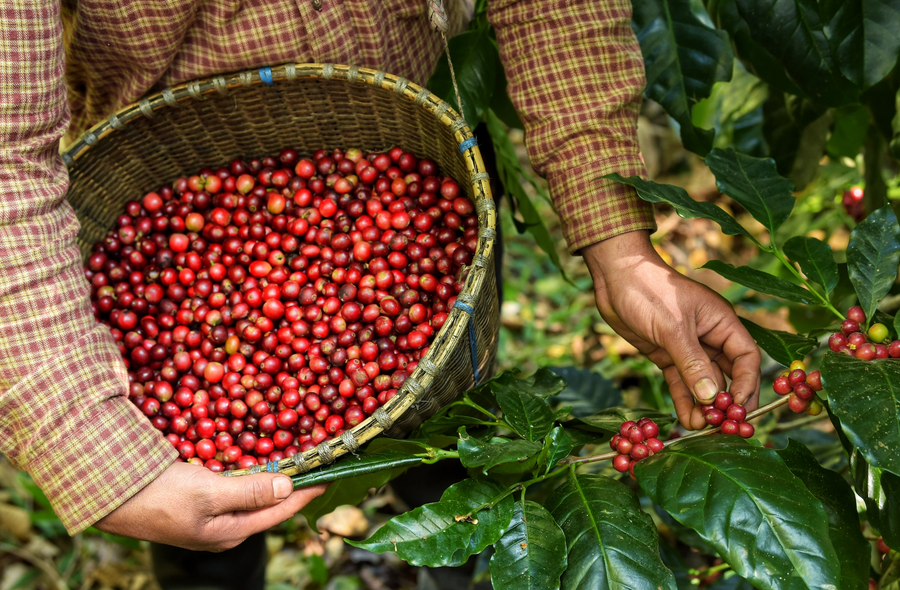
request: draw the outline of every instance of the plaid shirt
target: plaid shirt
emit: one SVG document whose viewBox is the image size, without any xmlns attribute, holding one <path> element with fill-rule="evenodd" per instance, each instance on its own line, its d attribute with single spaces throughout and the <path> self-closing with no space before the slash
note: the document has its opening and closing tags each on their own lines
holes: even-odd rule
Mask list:
<svg viewBox="0 0 900 590">
<path fill-rule="evenodd" d="M 0 317 L 0 450 L 36 480 L 71 533 L 79 532 L 120 505 L 158 475 L 177 457 L 173 448 L 127 399 L 127 374 L 109 332 L 92 319 L 88 287 L 74 240 L 79 225 L 65 198 L 68 178 L 57 147 L 68 128 L 74 134 L 148 92 L 195 78 L 257 66 L 294 61 L 348 63 L 381 68 L 424 84 L 441 50 L 439 39 L 428 29 L 425 0 L 77 0 L 0 0 Z M 606 173 L 642 174 L 635 129 L 644 76 L 640 51 L 630 27 L 629 0 L 491 0 L 489 17 L 496 29 L 512 99 L 526 126 L 529 153 L 536 171 L 548 178 L 571 251 L 625 232 L 653 227 L 652 210 L 628 188 L 594 179 Z M 452 32 L 463 30 L 470 7 L 465 0 L 448 1 Z"/>
</svg>

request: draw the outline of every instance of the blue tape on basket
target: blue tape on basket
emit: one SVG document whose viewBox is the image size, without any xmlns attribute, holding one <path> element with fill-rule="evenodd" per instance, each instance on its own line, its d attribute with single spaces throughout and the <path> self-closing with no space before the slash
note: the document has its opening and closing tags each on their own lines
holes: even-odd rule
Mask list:
<svg viewBox="0 0 900 590">
<path fill-rule="evenodd" d="M 477 145 L 477 139 L 474 137 L 472 137 L 459 144 L 459 149 L 462 154 L 469 149 Z"/>
<path fill-rule="evenodd" d="M 266 471 L 269 472 L 275 473 L 279 472 L 279 462 L 277 461 L 271 461 L 266 464 Z"/>
<path fill-rule="evenodd" d="M 269 67 L 263 67 L 259 69 L 259 75 L 262 82 L 270 86 L 274 85 L 271 68 Z"/>
<path fill-rule="evenodd" d="M 479 378 L 477 347 L 477 343 L 474 322 L 474 308 L 467 304 L 459 301 L 455 301 L 454 308 L 458 308 L 469 314 L 469 332 L 470 350 L 473 368 L 474 380 L 477 385 Z"/>
</svg>

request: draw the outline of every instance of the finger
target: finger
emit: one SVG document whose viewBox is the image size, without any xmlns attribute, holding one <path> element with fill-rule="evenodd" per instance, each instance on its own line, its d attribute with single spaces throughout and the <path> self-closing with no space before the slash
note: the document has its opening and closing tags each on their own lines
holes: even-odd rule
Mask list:
<svg viewBox="0 0 900 590">
<path fill-rule="evenodd" d="M 296 490 L 279 504 L 254 511 L 237 512 L 219 517 L 223 520 L 222 526 L 226 528 L 242 538 L 249 536 L 258 532 L 264 531 L 291 518 L 311 501 L 322 494 L 327 488 L 329 484 L 321 484 Z"/>
<path fill-rule="evenodd" d="M 222 514 L 235 511 L 254 511 L 280 504 L 292 494 L 293 484 L 290 478 L 283 474 L 267 473 L 261 473 L 243 476 L 227 478 L 219 477 L 220 481 L 213 492 L 216 499 L 216 514 Z"/>
<path fill-rule="evenodd" d="M 697 401 L 704 404 L 711 403 L 719 390 L 716 373 L 713 368 L 710 359 L 701 346 L 694 332 L 690 331 L 679 331 L 676 336 L 677 340 L 673 342 L 670 337 L 666 347 L 673 360 L 684 383 Z"/>
<path fill-rule="evenodd" d="M 699 405 L 695 404 L 693 396 L 683 381 L 675 366 L 670 366 L 662 372 L 668 384 L 678 418 L 683 427 L 690 430 L 694 430 L 702 428 L 707 424 Z"/>
<path fill-rule="evenodd" d="M 750 403 L 755 410 L 757 404 L 760 385 L 760 371 L 761 357 L 758 347 L 744 327 L 736 320 L 732 330 L 722 346 L 726 357 L 731 360 L 733 366 L 731 371 L 732 381 L 730 390 L 736 402 L 742 404 L 750 411 Z"/>
</svg>

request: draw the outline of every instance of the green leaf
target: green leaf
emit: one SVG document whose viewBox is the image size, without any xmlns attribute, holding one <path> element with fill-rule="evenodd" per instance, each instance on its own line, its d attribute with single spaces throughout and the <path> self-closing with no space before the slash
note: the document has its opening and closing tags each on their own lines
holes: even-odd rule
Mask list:
<svg viewBox="0 0 900 590">
<path fill-rule="evenodd" d="M 498 403 L 504 414 L 504 419 L 520 436 L 529 441 L 538 441 L 548 434 L 553 426 L 554 419 L 551 409 L 545 400 L 535 394 L 523 389 L 519 390 L 498 384 L 491 386 L 497 398 Z"/>
<path fill-rule="evenodd" d="M 884 538 L 887 546 L 900 546 L 900 477 L 888 472 L 870 466 L 858 450 L 852 450 L 850 461 L 850 471 L 856 492 L 864 501 L 866 505 L 866 517 L 869 522 Z"/>
<path fill-rule="evenodd" d="M 891 154 L 896 158 L 900 158 L 900 91 L 899 89 L 895 95 L 895 112 L 891 121 L 891 125 L 892 135 L 889 146 Z"/>
<path fill-rule="evenodd" d="M 889 205 L 873 212 L 852 230 L 847 250 L 848 271 L 860 304 L 867 318 L 871 316 L 880 300 L 885 296 L 896 279 L 900 260 L 900 226 L 893 210 Z"/>
<path fill-rule="evenodd" d="M 821 367 L 822 381 L 830 401 L 830 409 L 839 420 L 843 431 L 851 443 L 863 454 L 870 465 L 900 474 L 900 455 L 897 451 L 900 446 L 900 361 L 892 359 L 865 361 L 846 355 L 829 352 L 824 355 Z"/>
<path fill-rule="evenodd" d="M 815 3 L 804 0 L 736 0 L 737 8 L 741 17 L 747 24 L 750 35 L 755 42 L 765 47 L 782 65 L 792 80 L 810 97 L 824 106 L 840 106 L 858 101 L 859 88 L 843 76 L 834 62 L 834 56 L 830 49 L 825 28 L 829 23 L 823 23 Z"/>
<path fill-rule="evenodd" d="M 545 505 L 565 534 L 568 564 L 563 574 L 561 587 L 565 590 L 604 590 L 622 588 L 657 590 L 663 588 L 675 590 L 674 576 L 662 563 L 659 555 L 657 530 L 649 516 L 643 512 L 635 494 L 624 484 L 603 476 L 570 472 L 570 476 L 550 495 Z"/>
<path fill-rule="evenodd" d="M 498 175 L 504 187 L 517 230 L 521 234 L 527 232 L 531 234 L 542 251 L 547 254 L 553 264 L 562 271 L 556 245 L 547 228 L 544 219 L 538 212 L 520 180 L 526 175 L 519 162 L 515 149 L 501 120 L 494 111 L 488 111 L 485 121 L 494 147 Z M 516 212 L 523 217 L 521 221 L 514 216 Z"/>
<path fill-rule="evenodd" d="M 666 185 L 644 180 L 636 176 L 625 178 L 616 173 L 612 173 L 603 177 L 634 187 L 641 199 L 653 203 L 666 203 L 674 207 L 681 218 L 702 218 L 711 220 L 719 224 L 725 234 L 732 235 L 743 235 L 759 246 L 758 241 L 732 217 L 712 203 L 694 201 L 683 188 L 670 185 Z"/>
<path fill-rule="evenodd" d="M 489 29 L 484 28 L 462 32 L 449 40 L 449 48 L 464 109 L 464 116 L 472 130 L 485 117 L 491 103 L 500 58 L 495 44 L 491 38 Z M 429 89 L 459 111 L 446 54 L 442 53 L 427 85 Z"/>
<path fill-rule="evenodd" d="M 636 422 L 645 417 L 649 418 L 661 426 L 674 422 L 675 418 L 669 414 L 646 408 L 630 408 L 619 406 L 601 411 L 594 414 L 576 419 L 571 423 L 574 427 L 581 423 L 595 428 L 610 432 L 618 433 L 622 422 L 630 420 Z"/>
<path fill-rule="evenodd" d="M 645 95 L 663 106 L 670 116 L 679 123 L 683 142 L 686 148 L 703 156 L 712 148 L 713 132 L 693 127 L 691 112 L 696 103 L 709 95 L 715 82 L 730 80 L 732 72 L 733 51 L 726 33 L 710 26 L 695 14 L 690 0 L 643 0 L 632 2 L 632 24 L 640 44 L 645 66 L 647 82 Z"/>
<path fill-rule="evenodd" d="M 570 413 L 577 417 L 589 415 L 603 409 L 622 404 L 622 396 L 621 389 L 612 381 L 595 372 L 574 367 L 552 367 L 551 370 L 565 379 L 566 387 L 550 400 L 553 403 L 562 406 L 571 406 Z"/>
<path fill-rule="evenodd" d="M 494 590 L 557 590 L 560 586 L 560 578 L 567 565 L 565 535 L 550 513 L 541 505 L 531 501 L 525 501 L 523 505 L 517 503 L 510 526 L 494 546 L 495 552 L 490 561 L 491 582 Z"/>
<path fill-rule="evenodd" d="M 780 364 L 787 367 L 795 360 L 802 360 L 806 355 L 817 347 L 818 343 L 817 339 L 781 331 L 764 328 L 745 318 L 739 318 L 759 347 L 763 350 L 774 360 Z"/>
<path fill-rule="evenodd" d="M 491 99 L 490 108 L 497 117 L 505 124 L 509 127 L 515 129 L 524 129 L 524 126 L 520 118 L 511 101 L 507 91 L 508 82 L 502 62 L 498 62 L 495 84 Z"/>
<path fill-rule="evenodd" d="M 422 459 L 405 452 L 393 450 L 389 450 L 377 453 L 346 456 L 332 464 L 314 470 L 304 474 L 293 476 L 294 489 L 297 489 L 381 471 L 389 470 L 402 467 L 407 468 L 420 464 Z"/>
<path fill-rule="evenodd" d="M 867 129 L 869 125 L 870 113 L 864 105 L 853 104 L 838 108 L 835 112 L 834 126 L 826 148 L 828 154 L 835 158 L 845 157 L 853 159 L 858 155 L 865 139 Z"/>
<path fill-rule="evenodd" d="M 736 0 L 709 0 L 707 7 L 711 16 L 718 27 L 728 32 L 733 42 L 738 56 L 749 70 L 768 84 L 781 91 L 797 95 L 803 95 L 802 91 L 791 81 L 780 61 L 772 55 L 765 46 L 757 42 L 752 38 L 748 24 L 741 16 L 737 8 Z"/>
<path fill-rule="evenodd" d="M 523 461 L 539 453 L 543 447 L 540 443 L 521 440 L 511 440 L 503 438 L 495 437 L 488 441 L 483 441 L 468 434 L 465 427 L 460 427 L 457 447 L 460 461 L 465 467 L 474 467 L 483 466 L 484 473 L 496 466 L 506 463 Z"/>
<path fill-rule="evenodd" d="M 513 500 L 508 496 L 491 509 L 475 510 L 499 495 L 504 489 L 492 480 L 466 479 L 447 488 L 439 502 L 427 504 L 393 518 L 366 540 L 357 542 L 346 540 L 351 545 L 377 553 L 393 551 L 403 560 L 414 566 L 440 567 L 460 564 L 475 552 L 479 552 L 499 539 L 509 524 L 513 514 Z"/>
<path fill-rule="evenodd" d="M 765 272 L 744 266 L 738 267 L 715 260 L 711 260 L 699 268 L 712 270 L 727 279 L 759 292 L 779 297 L 787 300 L 815 306 L 818 302 L 810 291 Z"/>
<path fill-rule="evenodd" d="M 868 559 L 871 549 L 861 532 L 854 493 L 843 477 L 832 471 L 821 467 L 811 452 L 802 444 L 791 440 L 786 448 L 776 451 L 788 468 L 821 503 L 828 517 L 829 538 L 833 547 L 841 549 L 837 552 L 840 563 L 841 580 L 837 588 L 844 589 L 863 588 L 868 580 Z"/>
<path fill-rule="evenodd" d="M 543 453 L 545 460 L 546 467 L 544 472 L 547 473 L 553 469 L 560 460 L 570 455 L 576 445 L 572 438 L 564 427 L 560 426 L 555 426 L 545 439 Z"/>
<path fill-rule="evenodd" d="M 895 314 L 893 322 L 894 334 L 900 337 L 900 312 L 899 312 Z"/>
<path fill-rule="evenodd" d="M 900 554 L 894 552 L 887 555 L 882 565 L 882 574 L 878 586 L 878 590 L 900 590 Z"/>
<path fill-rule="evenodd" d="M 778 174 L 774 160 L 756 158 L 730 150 L 713 149 L 707 157 L 705 162 L 715 176 L 718 189 L 736 201 L 773 234 L 789 216 L 793 208 L 795 200 L 791 193 L 793 189 L 792 182 Z"/>
<path fill-rule="evenodd" d="M 837 286 L 839 279 L 838 268 L 833 256 L 832 248 L 824 242 L 815 238 L 802 236 L 794 236 L 784 244 L 784 252 L 791 260 L 799 264 L 802 271 L 809 279 L 823 286 L 826 292 L 830 292 Z"/>
<path fill-rule="evenodd" d="M 388 449 L 383 452 L 357 456 L 349 455 L 337 461 L 331 467 L 345 474 L 344 478 L 332 481 L 324 493 L 308 503 L 300 512 L 306 518 L 309 525 L 318 532 L 316 527 L 318 519 L 341 505 L 357 505 L 365 499 L 370 489 L 379 489 L 413 465 L 421 463 L 421 459 L 415 462 L 401 460 L 398 466 L 396 459 L 403 456 L 410 458 L 410 454 L 397 450 Z M 294 477 L 295 488 L 313 484 L 297 484 L 297 480 L 305 476 Z M 363 472 L 356 471 L 364 465 Z M 370 449 L 378 439 L 369 445 Z M 376 468 L 370 471 L 364 470 Z"/>
<path fill-rule="evenodd" d="M 844 77 L 863 89 L 873 86 L 887 76 L 896 64 L 900 53 L 900 36 L 896 35 L 900 27 L 900 3 L 896 0 L 865 0 L 850 2 L 839 0 L 829 0 L 819 3 L 824 19 L 828 21 L 828 38 L 832 56 Z"/>
<path fill-rule="evenodd" d="M 543 398 L 551 397 L 558 394 L 565 389 L 567 385 L 565 376 L 549 368 L 540 368 L 533 375 L 520 379 L 514 376 L 513 372 L 505 372 L 494 379 L 491 383 L 496 385 L 497 384 Z"/>
<path fill-rule="evenodd" d="M 758 587 L 776 589 L 835 588 L 840 576 L 837 554 L 828 537 L 828 520 L 823 506 L 786 466 L 776 452 L 732 436 L 708 436 L 677 441 L 662 452 L 638 463 L 634 470 L 639 484 L 649 497 L 683 524 L 697 531 L 737 573 Z"/>
</svg>

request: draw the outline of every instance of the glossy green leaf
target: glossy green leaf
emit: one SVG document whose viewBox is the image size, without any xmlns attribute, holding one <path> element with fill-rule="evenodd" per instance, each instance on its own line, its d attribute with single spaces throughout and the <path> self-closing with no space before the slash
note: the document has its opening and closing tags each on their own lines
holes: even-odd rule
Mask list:
<svg viewBox="0 0 900 590">
<path fill-rule="evenodd" d="M 714 221 L 721 227 L 723 232 L 729 235 L 743 235 L 755 243 L 760 244 L 753 236 L 732 217 L 713 203 L 694 201 L 683 188 L 670 185 L 666 185 L 644 180 L 636 176 L 625 178 L 616 173 L 612 173 L 603 177 L 634 187 L 641 199 L 653 203 L 665 203 L 671 205 L 682 218 L 702 218 Z"/>
<path fill-rule="evenodd" d="M 490 36 L 490 29 L 480 28 L 458 34 L 449 40 L 449 48 L 464 110 L 464 116 L 472 130 L 484 119 L 491 104 L 497 70 L 500 60 L 496 46 Z M 442 53 L 433 73 L 428 82 L 429 89 L 459 111 L 446 54 Z"/>
<path fill-rule="evenodd" d="M 795 200 L 791 193 L 793 189 L 792 182 L 778 174 L 774 161 L 770 159 L 756 158 L 730 150 L 713 149 L 707 157 L 705 162 L 715 176 L 718 190 L 736 201 L 773 234 L 789 216 L 793 208 Z"/>
<path fill-rule="evenodd" d="M 622 392 L 615 382 L 595 372 L 574 367 L 552 367 L 551 370 L 565 379 L 566 387 L 555 395 L 550 401 L 561 406 L 571 406 L 571 414 L 577 417 L 589 415 L 604 409 L 622 404 Z"/>
<path fill-rule="evenodd" d="M 503 411 L 504 419 L 520 436 L 529 441 L 538 441 L 548 434 L 553 426 L 554 418 L 551 410 L 546 401 L 537 395 L 525 389 L 516 389 L 498 384 L 491 387 L 496 396 L 498 404 Z"/>
<path fill-rule="evenodd" d="M 555 426 L 545 439 L 544 446 L 542 453 L 546 464 L 545 473 L 551 471 L 561 459 L 568 457 L 576 446 L 575 442 L 565 428 L 561 426 Z"/>
<path fill-rule="evenodd" d="M 826 0 L 819 3 L 824 19 L 828 24 L 827 31 L 831 54 L 844 77 L 863 89 L 873 86 L 887 76 L 896 64 L 900 53 L 900 37 L 897 33 L 900 28 L 900 2 L 896 0 L 863 0 L 850 2 L 841 0 Z"/>
<path fill-rule="evenodd" d="M 548 497 L 545 506 L 565 533 L 568 565 L 562 577 L 561 589 L 566 590 L 609 590 L 621 588 L 656 590 L 663 589 L 675 590 L 674 576 L 663 564 L 659 555 L 657 530 L 649 516 L 642 511 L 637 498 L 627 486 L 615 480 L 598 475 L 573 473 Z"/>
<path fill-rule="evenodd" d="M 895 95 L 895 112 L 891 121 L 891 126 L 892 136 L 889 145 L 890 151 L 894 158 L 900 158 L 900 91 L 899 89 Z"/>
<path fill-rule="evenodd" d="M 356 455 L 348 455 L 331 464 L 304 474 L 293 476 L 294 489 L 302 488 L 367 474 L 379 471 L 389 470 L 402 467 L 407 468 L 420 464 L 422 459 L 401 451 L 389 450 L 377 453 Z"/>
<path fill-rule="evenodd" d="M 490 107 L 494 114 L 505 124 L 510 128 L 519 129 L 524 129 L 524 126 L 507 92 L 508 82 L 502 62 L 498 62 L 497 67 L 497 73 L 491 100 Z"/>
<path fill-rule="evenodd" d="M 727 279 L 759 292 L 779 297 L 791 301 L 813 305 L 817 304 L 817 300 L 810 291 L 765 272 L 744 266 L 738 267 L 716 260 L 711 260 L 699 268 L 712 270 Z"/>
<path fill-rule="evenodd" d="M 767 47 L 755 41 L 751 35 L 749 27 L 738 11 L 736 0 L 709 0 L 706 5 L 711 17 L 718 27 L 728 32 L 734 44 L 737 55 L 748 69 L 768 84 L 781 91 L 801 96 L 802 92 L 790 79 L 780 61 L 770 53 Z"/>
<path fill-rule="evenodd" d="M 858 86 L 843 76 L 830 49 L 826 29 L 831 24 L 823 21 L 819 14 L 817 4 L 806 0 L 736 0 L 739 15 L 747 25 L 750 36 L 758 44 L 764 47 L 779 61 L 793 81 L 810 97 L 824 106 L 840 106 L 856 102 L 859 92 Z"/>
<path fill-rule="evenodd" d="M 745 318 L 740 318 L 742 323 L 761 349 L 765 351 L 771 358 L 780 364 L 787 367 L 795 360 L 802 360 L 806 354 L 815 349 L 819 342 L 815 339 L 792 333 L 764 328 Z"/>
<path fill-rule="evenodd" d="M 540 248 L 545 252 L 556 267 L 561 269 L 560 261 L 555 242 L 548 231 L 544 219 L 537 211 L 522 183 L 525 173 L 521 166 L 514 146 L 509 138 L 509 134 L 500 118 L 492 111 L 488 111 L 485 120 L 494 148 L 498 175 L 504 187 L 517 231 L 521 234 L 527 232 L 531 234 Z M 521 221 L 515 215 L 516 211 L 521 217 Z"/>
<path fill-rule="evenodd" d="M 732 436 L 706 436 L 675 442 L 664 451 L 638 463 L 634 470 L 639 484 L 648 496 L 683 524 L 697 531 L 737 573 L 759 588 L 782 589 L 802 589 L 835 588 L 840 578 L 840 568 L 836 552 L 829 539 L 827 515 L 821 504 L 786 466 L 776 452 Z"/>
<path fill-rule="evenodd" d="M 504 488 L 490 480 L 467 479 L 449 487 L 438 502 L 425 505 L 393 518 L 367 539 L 359 542 L 347 540 L 348 544 L 377 553 L 392 551 L 411 565 L 434 567 L 458 565 L 471 555 L 482 550 L 499 539 L 509 524 L 513 513 L 513 500 L 508 496 L 491 509 L 475 510 L 500 495 Z"/>
<path fill-rule="evenodd" d="M 560 586 L 560 578 L 567 565 L 565 536 L 551 514 L 541 505 L 531 501 L 525 501 L 524 505 L 517 503 L 510 526 L 494 546 L 495 552 L 490 561 L 491 582 L 494 590 L 557 590 Z"/>
<path fill-rule="evenodd" d="M 815 238 L 803 236 L 794 236 L 784 244 L 784 251 L 789 259 L 799 264 L 802 271 L 809 279 L 823 286 L 826 292 L 830 292 L 837 286 L 839 279 L 838 268 L 833 256 L 832 248 L 824 242 Z"/>
<path fill-rule="evenodd" d="M 622 406 L 604 410 L 591 415 L 579 418 L 573 421 L 572 425 L 582 424 L 609 432 L 618 433 L 622 422 L 630 420 L 636 422 L 645 417 L 649 418 L 661 426 L 672 423 L 676 420 L 672 415 L 646 408 L 629 408 Z"/>
<path fill-rule="evenodd" d="M 485 473 L 493 467 L 506 463 L 523 461 L 539 453 L 543 447 L 540 443 L 521 440 L 512 440 L 499 437 L 495 437 L 488 441 L 484 441 L 468 434 L 465 427 L 460 427 L 457 446 L 460 462 L 466 467 L 482 467 Z"/>
<path fill-rule="evenodd" d="M 868 559 L 871 549 L 861 532 L 859 518 L 857 514 L 855 494 L 845 480 L 835 472 L 821 467 L 811 452 L 802 444 L 791 439 L 787 447 L 777 452 L 791 472 L 801 480 L 805 486 L 821 503 L 827 515 L 829 535 L 832 545 L 836 549 L 840 564 L 841 579 L 838 588 L 842 590 L 850 590 L 864 587 L 868 580 Z"/>
<path fill-rule="evenodd" d="M 845 157 L 853 159 L 858 155 L 863 144 L 871 115 L 864 105 L 854 104 L 836 109 L 833 129 L 826 148 L 828 154 L 835 158 Z"/>
<path fill-rule="evenodd" d="M 733 51 L 726 33 L 711 27 L 696 15 L 689 0 L 641 0 L 632 3 L 632 24 L 640 44 L 645 66 L 647 82 L 645 96 L 661 104 L 673 119 L 679 123 L 682 140 L 686 148 L 704 156 L 712 146 L 713 132 L 693 127 L 691 112 L 695 103 L 708 96 L 716 82 L 730 80 L 732 72 Z"/>
<path fill-rule="evenodd" d="M 375 451 L 370 454 L 365 453 L 359 456 L 349 455 L 338 460 L 326 473 L 333 471 L 342 477 L 333 480 L 324 493 L 311 501 L 300 511 L 312 528 L 318 532 L 316 528 L 318 519 L 341 505 L 357 505 L 365 499 L 370 489 L 378 489 L 413 466 L 421 463 L 421 459 L 410 455 L 415 452 L 421 452 L 421 448 L 411 443 L 386 439 L 376 439 L 366 448 Z M 295 489 L 311 485 L 302 475 L 293 477 Z"/>
<path fill-rule="evenodd" d="M 870 466 L 858 449 L 852 451 L 850 459 L 850 472 L 856 493 L 863 499 L 866 505 L 866 517 L 870 524 L 882 535 L 889 546 L 900 546 L 900 477 L 892 473 Z"/>
<path fill-rule="evenodd" d="M 558 394 L 564 390 L 567 385 L 565 376 L 549 368 L 540 368 L 532 375 L 522 378 L 516 378 L 513 372 L 507 371 L 495 378 L 491 383 L 493 384 L 507 387 L 543 398 L 547 398 Z"/>
<path fill-rule="evenodd" d="M 871 317 L 878 303 L 885 296 L 896 279 L 900 262 L 900 226 L 893 210 L 889 205 L 873 212 L 852 230 L 847 250 L 848 273 L 866 317 Z"/>
<path fill-rule="evenodd" d="M 416 432 L 420 437 L 428 437 L 457 431 L 460 426 L 478 426 L 483 424 L 489 417 L 479 413 L 477 410 L 471 410 L 472 415 L 455 412 L 444 414 L 431 418 L 420 425 Z"/>
<path fill-rule="evenodd" d="M 830 402 L 830 409 L 839 420 L 844 433 L 852 444 L 863 454 L 870 465 L 900 474 L 900 408 L 900 360 L 888 359 L 873 361 L 864 361 L 848 355 L 827 352 L 824 356 L 821 367 L 822 380 Z"/>
</svg>

